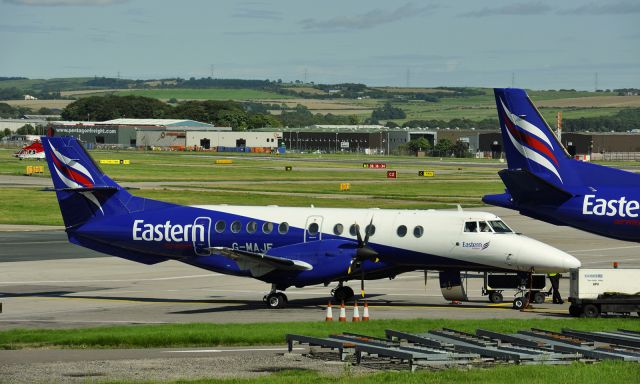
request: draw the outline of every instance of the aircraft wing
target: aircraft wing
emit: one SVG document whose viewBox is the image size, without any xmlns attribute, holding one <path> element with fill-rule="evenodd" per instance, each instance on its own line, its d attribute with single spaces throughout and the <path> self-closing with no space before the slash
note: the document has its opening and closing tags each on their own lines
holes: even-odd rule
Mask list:
<svg viewBox="0 0 640 384">
<path fill-rule="evenodd" d="M 237 262 L 240 268 L 249 270 L 254 277 L 261 276 L 275 270 L 300 270 L 298 271 L 312 270 L 313 266 L 306 262 L 299 260 L 294 260 L 265 254 L 246 251 L 224 247 L 213 247 L 208 249 L 213 253 L 227 257 Z"/>
</svg>

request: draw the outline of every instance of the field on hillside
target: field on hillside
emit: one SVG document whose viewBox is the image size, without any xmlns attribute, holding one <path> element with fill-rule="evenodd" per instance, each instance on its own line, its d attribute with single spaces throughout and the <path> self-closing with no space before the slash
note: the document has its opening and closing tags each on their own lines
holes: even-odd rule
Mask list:
<svg viewBox="0 0 640 384">
<path fill-rule="evenodd" d="M 86 94 L 81 96 L 101 94 L 111 94 L 120 96 L 131 95 L 148 97 L 160 99 L 165 101 L 174 98 L 178 100 L 246 100 L 271 99 L 275 98 L 280 99 L 288 99 L 289 97 L 272 92 L 250 89 L 232 89 L 220 88 L 198 89 L 173 88 L 171 89 L 142 89 L 120 90 L 113 90 L 92 94 Z"/>
</svg>

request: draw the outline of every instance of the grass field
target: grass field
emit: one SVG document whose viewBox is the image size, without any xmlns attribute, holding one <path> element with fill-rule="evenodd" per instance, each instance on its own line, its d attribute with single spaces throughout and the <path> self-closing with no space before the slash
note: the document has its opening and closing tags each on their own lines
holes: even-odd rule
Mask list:
<svg viewBox="0 0 640 384">
<path fill-rule="evenodd" d="M 203 323 L 183 324 L 122 326 L 70 329 L 16 329 L 0 331 L 0 348 L 5 349 L 36 348 L 140 348 L 185 347 L 239 346 L 248 345 L 278 345 L 285 344 L 285 334 L 302 334 L 310 336 L 324 337 L 343 332 L 359 333 L 384 338 L 384 329 L 395 329 L 413 333 L 420 333 L 430 330 L 445 327 L 473 333 L 477 329 L 484 329 L 506 333 L 513 333 L 519 330 L 538 328 L 555 331 L 565 328 L 588 331 L 599 331 L 614 330 L 620 328 L 640 331 L 640 322 L 635 318 L 607 318 L 603 319 L 565 318 L 560 319 L 502 319 L 498 321 L 491 319 L 477 320 L 471 319 L 459 320 L 441 319 L 379 320 L 357 323 L 323 322 L 253 323 L 249 326 L 245 324 L 209 324 Z"/>
<path fill-rule="evenodd" d="M 231 165 L 215 165 L 215 159 L 220 158 L 220 154 L 193 154 L 181 152 L 91 151 L 95 159 L 130 159 L 131 165 L 102 165 L 102 169 L 117 182 L 154 182 L 155 186 L 143 185 L 132 193 L 138 196 L 188 205 L 219 204 L 336 207 L 414 209 L 451 208 L 458 204 L 469 207 L 482 205 L 481 196 L 488 193 L 498 193 L 504 189 L 495 168 L 481 166 L 462 168 L 456 163 L 425 167 L 436 172 L 436 178 L 419 177 L 415 171 L 418 166 L 413 158 L 373 158 L 367 161 L 384 161 L 401 173 L 398 180 L 387 180 L 385 170 L 362 170 L 361 158 L 340 155 L 317 157 L 299 155 L 280 157 L 263 156 L 251 159 L 235 155 Z M 0 224 L 28 224 L 61 225 L 62 221 L 54 193 L 26 185 L 22 187 L 4 188 L 0 190 Z M 45 174 L 31 178 L 50 178 L 45 162 L 20 161 L 10 156 L 10 150 L 0 150 L 0 175 L 23 175 L 27 165 L 45 165 Z M 341 182 L 350 182 L 351 191 L 339 192 Z M 477 160 L 478 165 L 493 163 L 495 161 Z M 285 171 L 285 165 L 293 166 L 293 171 Z"/>
<path fill-rule="evenodd" d="M 107 94 L 111 94 L 120 96 L 131 95 L 148 97 L 160 99 L 165 101 L 174 98 L 178 100 L 247 100 L 270 99 L 288 99 L 289 97 L 272 92 L 250 89 L 229 89 L 221 88 L 199 89 L 188 89 L 177 88 L 173 89 L 143 89 L 121 90 L 95 93 L 96 95 Z M 95 94 L 84 94 L 81 96 L 89 96 Z"/>
</svg>

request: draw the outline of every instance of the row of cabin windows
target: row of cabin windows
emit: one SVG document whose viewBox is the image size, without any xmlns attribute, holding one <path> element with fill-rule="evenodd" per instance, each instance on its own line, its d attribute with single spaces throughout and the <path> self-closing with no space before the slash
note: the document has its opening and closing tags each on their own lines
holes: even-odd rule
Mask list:
<svg viewBox="0 0 640 384">
<path fill-rule="evenodd" d="M 319 232 L 319 224 L 314 222 L 309 225 L 307 232 L 310 236 L 316 236 Z M 258 229 L 258 225 L 255 221 L 251 221 L 246 224 L 246 232 L 250 234 L 256 233 Z M 269 234 L 273 232 L 274 228 L 274 224 L 270 222 L 264 222 L 261 229 L 263 234 Z M 238 220 L 231 222 L 230 229 L 232 233 L 239 233 L 242 229 L 242 223 Z M 220 220 L 215 223 L 215 231 L 222 234 L 226 229 L 226 221 Z M 278 233 L 283 235 L 288 233 L 289 229 L 289 223 L 283 222 L 278 225 Z M 360 229 L 359 224 L 352 224 L 349 228 L 349 235 L 356 237 Z M 338 236 L 342 235 L 344 231 L 344 225 L 339 223 L 333 227 L 333 233 Z M 406 225 L 400 225 L 397 229 L 397 235 L 400 237 L 405 237 L 408 231 Z M 419 238 L 424 234 L 424 228 L 421 226 L 415 226 L 413 230 L 414 237 Z M 375 225 L 370 224 L 365 227 L 365 235 L 374 236 L 376 229 Z"/>
<path fill-rule="evenodd" d="M 465 222 L 464 232 L 470 233 L 481 232 L 509 233 L 513 231 L 500 220 L 492 221 L 469 221 Z M 319 224 L 314 222 L 309 225 L 306 232 L 311 236 L 316 236 L 319 232 Z M 246 224 L 246 232 L 250 234 L 256 233 L 258 229 L 258 225 L 255 221 L 251 221 Z M 269 234 L 273 232 L 274 228 L 274 223 L 268 222 L 264 222 L 261 229 L 263 234 Z M 238 220 L 231 222 L 230 229 L 232 233 L 239 233 L 242 229 L 242 223 Z M 420 225 L 413 227 L 413 235 L 416 239 L 422 237 L 424 233 L 424 228 Z M 222 220 L 218 220 L 215 225 L 216 232 L 221 233 L 226 230 L 226 222 Z M 408 232 L 408 228 L 404 225 L 399 225 L 396 231 L 397 235 L 402 238 L 406 236 Z M 288 223 L 283 222 L 278 225 L 278 233 L 283 235 L 288 233 L 289 229 Z M 344 231 L 344 225 L 339 223 L 334 225 L 333 229 L 333 233 L 338 236 L 342 235 Z M 352 224 L 349 228 L 349 234 L 355 238 L 360 230 L 359 224 Z M 374 236 L 376 229 L 375 225 L 370 224 L 365 227 L 365 235 Z"/>
<path fill-rule="evenodd" d="M 230 231 L 233 233 L 239 233 L 242 229 L 242 223 L 237 220 L 230 223 Z M 258 228 L 258 224 L 255 221 L 251 221 L 246 224 L 246 232 L 252 234 L 257 232 Z M 269 234 L 273 232 L 274 228 L 274 223 L 268 222 L 264 222 L 261 229 L 264 234 Z M 220 220 L 215 223 L 215 231 L 220 234 L 226 230 L 226 223 L 224 220 Z M 278 225 L 278 233 L 283 235 L 288 233 L 289 229 L 288 223 L 283 222 Z"/>
</svg>

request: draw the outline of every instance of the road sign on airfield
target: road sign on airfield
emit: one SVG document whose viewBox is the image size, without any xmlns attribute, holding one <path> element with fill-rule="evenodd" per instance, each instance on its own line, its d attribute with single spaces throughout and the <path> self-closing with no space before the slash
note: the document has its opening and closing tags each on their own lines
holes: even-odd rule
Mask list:
<svg viewBox="0 0 640 384">
<path fill-rule="evenodd" d="M 387 171 L 387 178 L 391 178 L 393 179 L 397 178 L 397 171 Z"/>
<path fill-rule="evenodd" d="M 435 171 L 430 171 L 422 170 L 418 172 L 418 175 L 424 177 L 434 177 L 435 175 Z"/>
<path fill-rule="evenodd" d="M 363 163 L 363 168 L 378 169 L 383 169 L 387 168 L 387 164 L 385 163 Z"/>
</svg>

